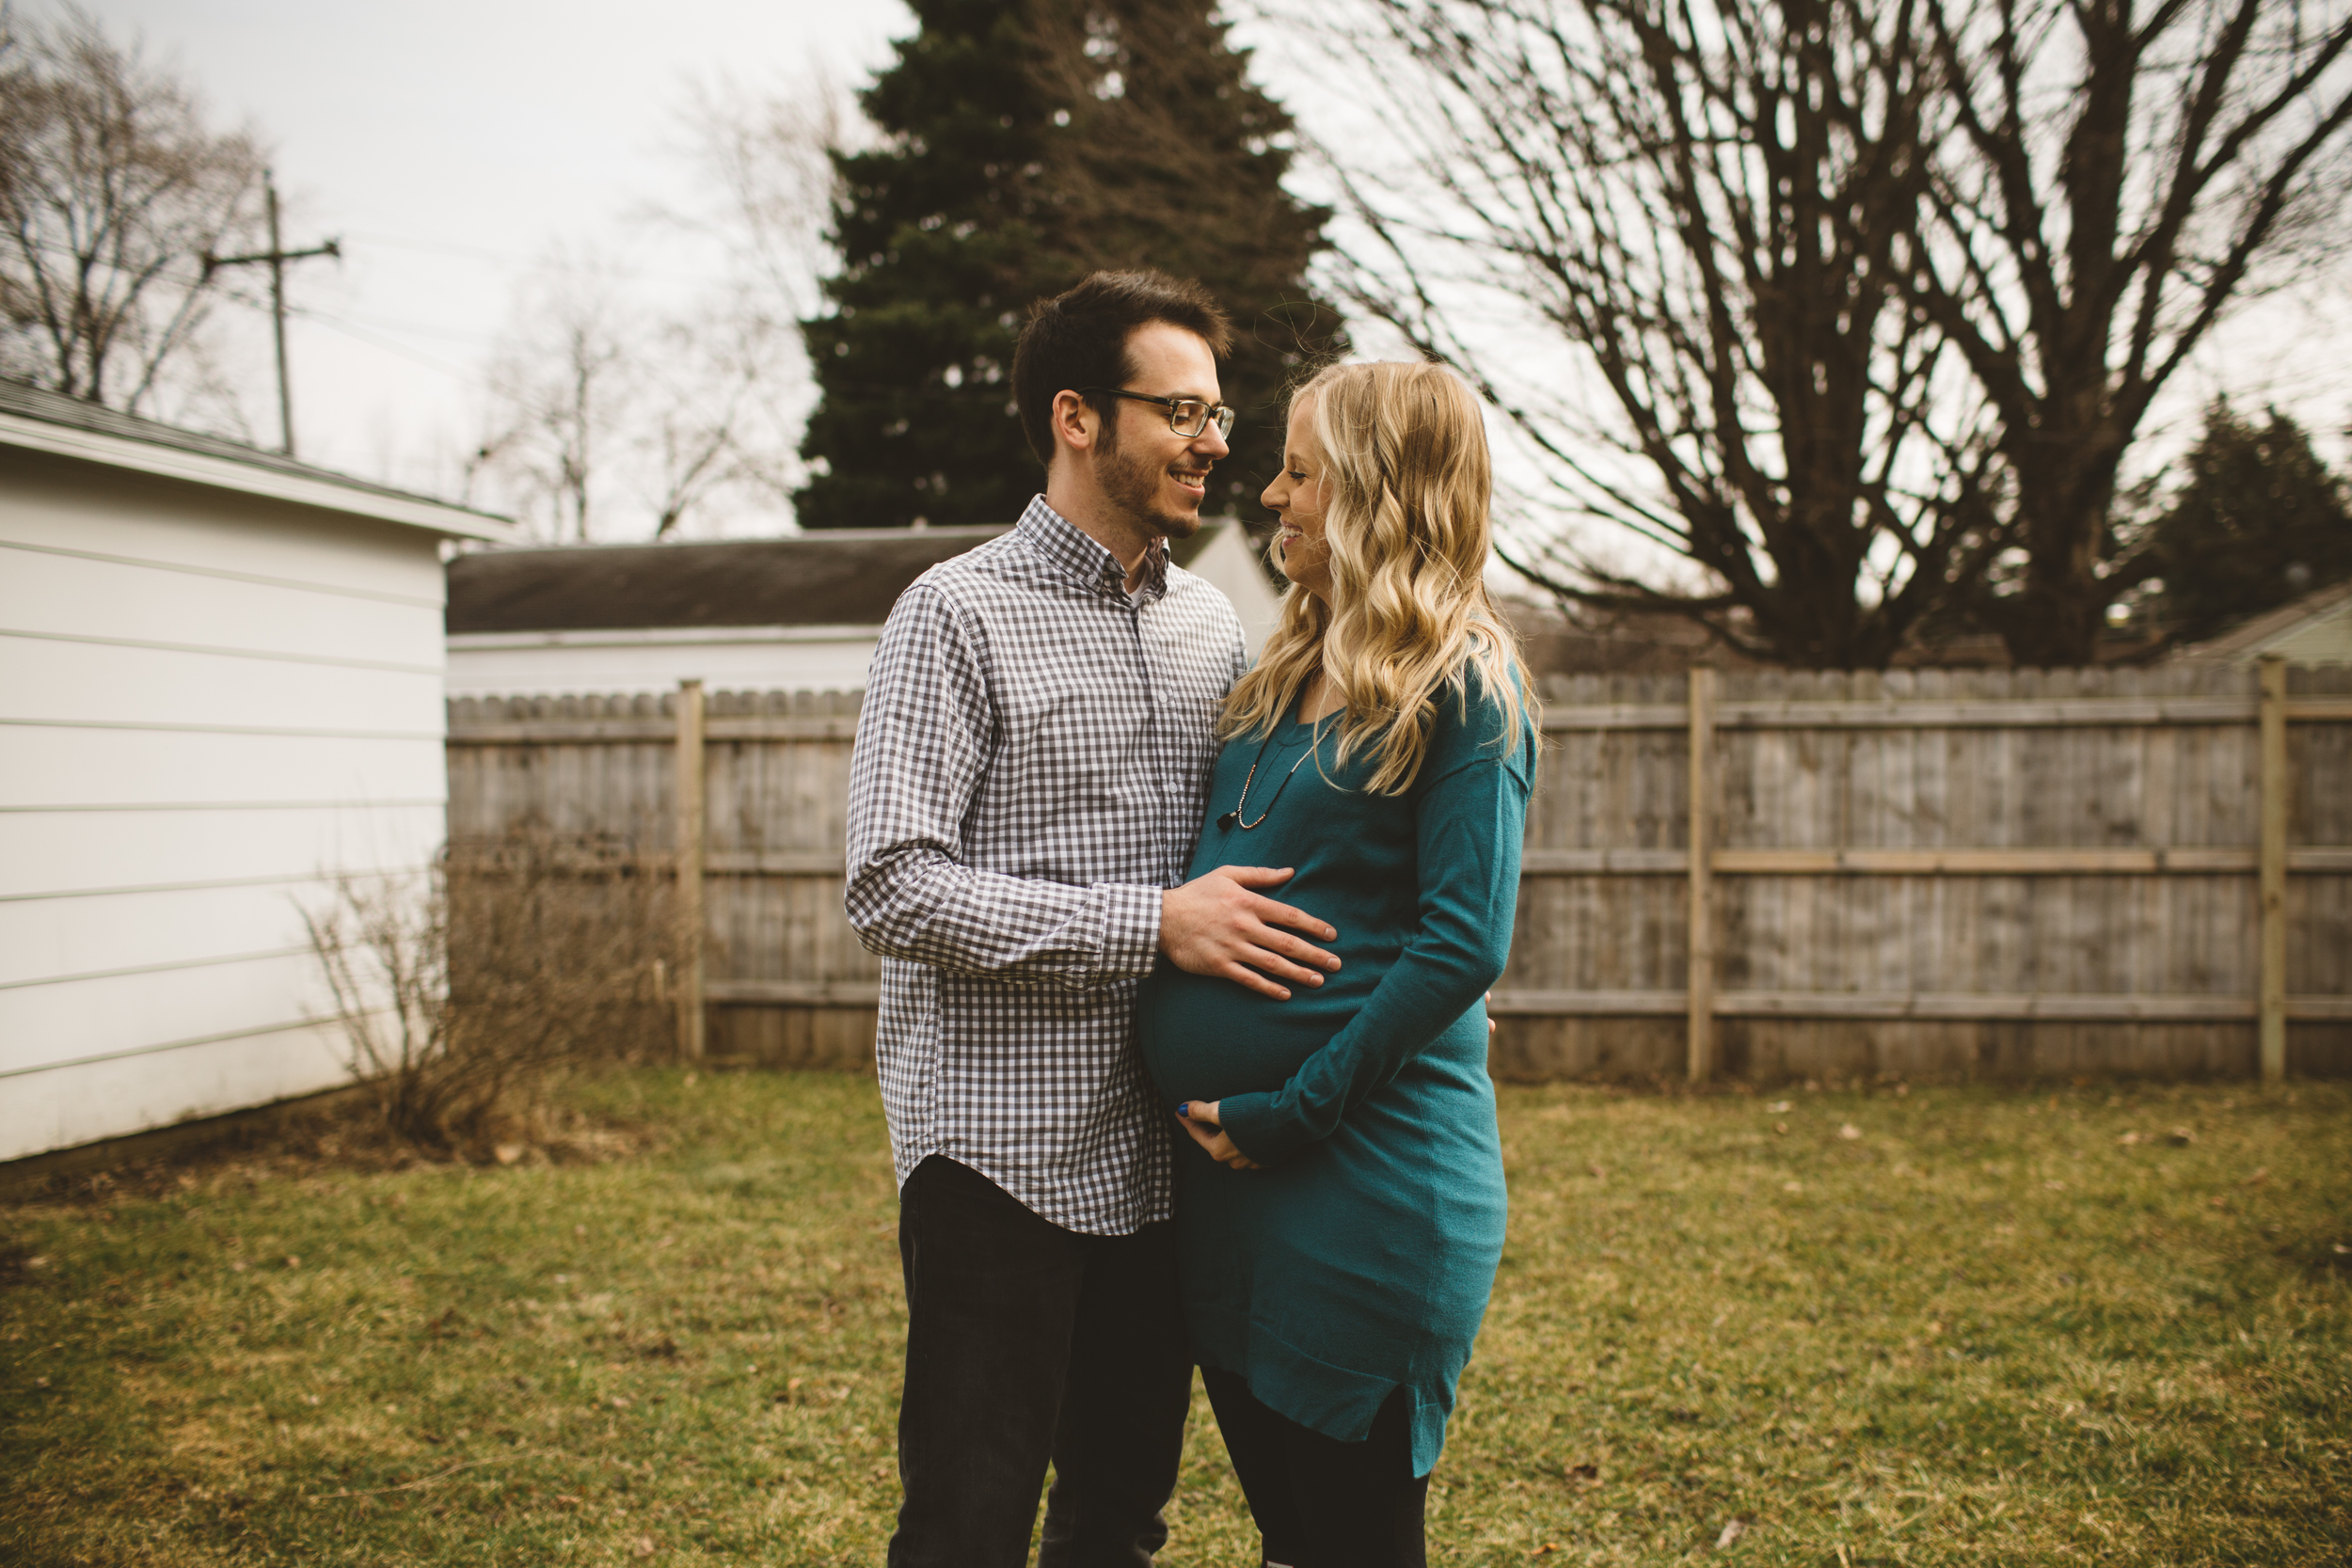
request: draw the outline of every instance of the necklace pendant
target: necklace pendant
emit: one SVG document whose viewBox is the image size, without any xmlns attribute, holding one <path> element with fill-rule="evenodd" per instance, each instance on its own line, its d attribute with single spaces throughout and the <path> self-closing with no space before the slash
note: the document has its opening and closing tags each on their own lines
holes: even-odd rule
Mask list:
<svg viewBox="0 0 2352 1568">
<path fill-rule="evenodd" d="M 1216 818 L 1216 826 L 1221 831 L 1231 831 L 1235 825 L 1238 819 L 1238 811 L 1229 811 Z"/>
</svg>

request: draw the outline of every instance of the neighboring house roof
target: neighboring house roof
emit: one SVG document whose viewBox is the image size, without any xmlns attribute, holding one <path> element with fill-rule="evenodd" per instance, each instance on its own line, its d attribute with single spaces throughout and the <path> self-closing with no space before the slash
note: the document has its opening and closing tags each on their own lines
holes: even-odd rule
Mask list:
<svg viewBox="0 0 2352 1568">
<path fill-rule="evenodd" d="M 216 436 L 186 430 L 23 383 L 0 378 L 0 445 L 57 455 L 421 529 L 449 537 L 501 541 L 512 537 L 509 520 L 315 467 Z"/>
<path fill-rule="evenodd" d="M 640 545 L 598 545 L 496 549 L 465 553 L 448 563 L 447 631 L 453 636 L 537 631 L 751 626 L 880 626 L 901 593 L 924 571 L 1007 531 L 1001 527 L 827 531 L 770 538 Z M 1171 551 L 1180 564 L 1187 562 L 1212 534 L 1207 528 Z"/>
<path fill-rule="evenodd" d="M 2278 653 L 2297 663 L 2352 662 L 2352 579 L 2313 592 L 2274 610 L 2253 617 L 2218 637 L 2178 650 L 2167 662 L 2249 664 L 2267 654 Z"/>
<path fill-rule="evenodd" d="M 924 571 L 1006 531 L 1000 527 L 915 530 L 840 530 L 771 538 L 638 545 L 591 545 L 487 550 L 458 555 L 448 565 L 447 629 L 452 635 L 525 631 L 744 626 L 881 625 L 900 593 Z"/>
</svg>

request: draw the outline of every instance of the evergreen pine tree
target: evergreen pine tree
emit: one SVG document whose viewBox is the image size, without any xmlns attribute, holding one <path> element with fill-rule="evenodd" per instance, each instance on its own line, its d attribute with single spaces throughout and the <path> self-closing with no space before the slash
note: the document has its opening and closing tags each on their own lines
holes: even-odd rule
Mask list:
<svg viewBox="0 0 2352 1568">
<path fill-rule="evenodd" d="M 1009 386 L 1012 349 L 1030 300 L 1063 290 L 1095 268 L 1146 266 L 1200 279 L 1234 316 L 1237 353 L 1221 373 L 1224 398 L 1243 413 L 1222 478 L 1227 503 L 1247 499 L 1279 454 L 1271 409 L 1298 361 L 1338 348 L 1336 311 L 1312 300 L 1300 279 L 1327 216 L 1279 189 L 1289 158 L 1290 118 L 1247 80 L 1247 54 L 1232 49 L 1208 0 L 914 0 L 919 28 L 861 100 L 885 139 L 876 150 L 836 156 L 841 183 L 833 233 L 844 265 L 825 288 L 836 312 L 803 324 L 821 394 L 802 449 L 816 472 L 796 499 L 803 529 L 1009 522 L 1043 479 L 1021 435 Z"/>
<path fill-rule="evenodd" d="M 2165 587 L 2155 598 L 2156 614 L 2175 639 L 2191 642 L 2217 634 L 2232 624 L 2352 575 L 2352 518 L 2344 483 L 2328 470 L 2297 421 L 2273 408 L 2265 426 L 2240 417 L 2218 401 L 2208 409 L 2205 432 L 2183 461 L 2187 478 L 2153 527 L 2151 545 Z"/>
</svg>

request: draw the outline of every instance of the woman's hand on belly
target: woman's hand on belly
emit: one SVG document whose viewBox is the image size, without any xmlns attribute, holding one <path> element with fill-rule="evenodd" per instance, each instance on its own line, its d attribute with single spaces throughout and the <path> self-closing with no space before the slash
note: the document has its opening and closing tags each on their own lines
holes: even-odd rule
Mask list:
<svg viewBox="0 0 2352 1568">
<path fill-rule="evenodd" d="M 1222 1128 L 1218 1118 L 1218 1101 L 1193 1101 L 1183 1102 L 1177 1109 L 1178 1119 L 1187 1132 L 1213 1159 L 1233 1169 L 1256 1169 L 1261 1167 L 1241 1152 Z"/>
</svg>

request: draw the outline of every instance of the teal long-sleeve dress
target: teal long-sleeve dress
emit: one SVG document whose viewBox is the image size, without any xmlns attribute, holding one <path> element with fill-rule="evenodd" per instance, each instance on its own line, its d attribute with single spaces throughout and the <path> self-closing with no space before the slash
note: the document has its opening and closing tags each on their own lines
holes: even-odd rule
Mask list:
<svg viewBox="0 0 2352 1568">
<path fill-rule="evenodd" d="M 1281 1002 L 1160 962 L 1140 996 L 1139 1038 L 1148 1067 L 1167 1101 L 1219 1101 L 1224 1129 L 1262 1170 L 1229 1170 L 1179 1132 L 1176 1208 L 1184 1302 L 1197 1359 L 1245 1377 L 1257 1399 L 1297 1422 L 1343 1441 L 1363 1440 L 1381 1403 L 1400 1386 L 1408 1391 L 1415 1475 L 1433 1467 L 1502 1256 L 1506 1201 L 1482 996 L 1503 970 L 1515 912 L 1523 825 L 1537 753 L 1532 724 L 1506 744 L 1502 710 L 1470 673 L 1466 697 L 1440 689 L 1437 721 L 1419 777 L 1404 795 L 1375 796 L 1362 788 L 1374 767 L 1362 751 L 1335 767 L 1338 717 L 1234 739 L 1222 752 L 1190 877 L 1228 864 L 1295 867 L 1294 879 L 1270 894 L 1336 926 L 1340 972 Z M 1233 812 L 1254 765 L 1246 808 Z"/>
</svg>

